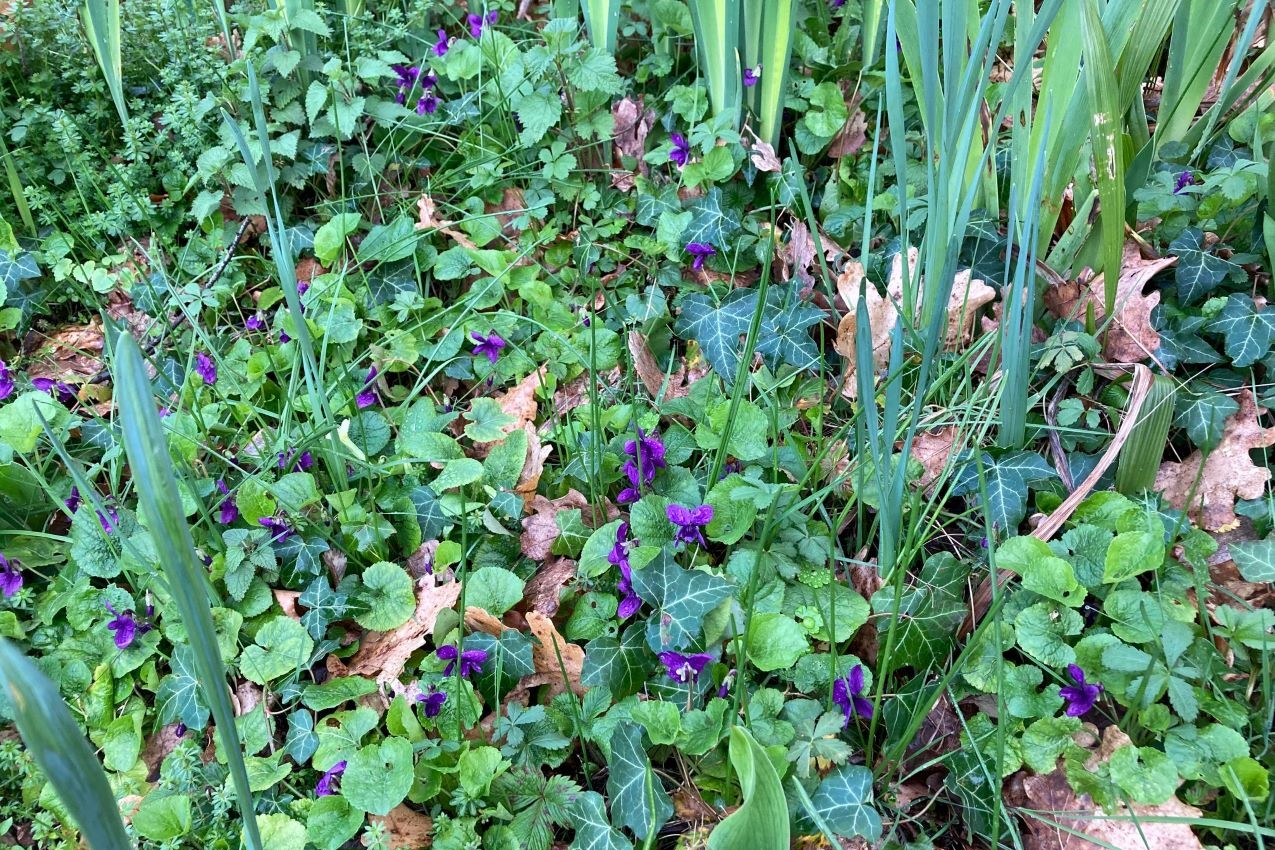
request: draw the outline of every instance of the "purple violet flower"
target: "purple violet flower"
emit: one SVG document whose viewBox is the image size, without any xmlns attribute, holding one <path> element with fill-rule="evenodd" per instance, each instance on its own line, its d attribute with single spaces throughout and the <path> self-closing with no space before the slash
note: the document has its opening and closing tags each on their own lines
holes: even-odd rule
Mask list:
<svg viewBox="0 0 1275 850">
<path fill-rule="evenodd" d="M 285 331 L 281 330 L 279 336 L 279 340 L 282 345 L 291 341 L 291 337 Z"/>
<path fill-rule="evenodd" d="M 5 399 L 12 395 L 15 389 L 15 383 L 10 370 L 4 361 L 0 359 L 0 400 Z"/>
<path fill-rule="evenodd" d="M 245 330 L 254 332 L 263 329 L 265 325 L 264 319 L 260 313 L 258 312 L 248 318 L 245 322 Z"/>
<path fill-rule="evenodd" d="M 1060 694 L 1066 702 L 1065 715 L 1071 717 L 1080 717 L 1092 710 L 1097 700 L 1104 689 L 1100 683 L 1087 683 L 1084 671 L 1078 665 L 1070 664 L 1065 669 L 1075 685 L 1060 688 Z"/>
<path fill-rule="evenodd" d="M 303 295 L 311 288 L 311 282 L 307 280 L 298 280 L 297 289 L 298 297 Z"/>
<path fill-rule="evenodd" d="M 760 63 L 754 68 L 744 68 L 742 78 L 743 85 L 750 88 L 756 85 L 760 79 L 762 71 L 762 66 Z"/>
<path fill-rule="evenodd" d="M 486 26 L 494 25 L 497 21 L 499 16 L 497 10 L 493 10 L 484 15 L 480 15 L 471 13 L 467 15 L 467 20 L 470 30 L 471 36 L 476 39 L 480 39 Z"/>
<path fill-rule="evenodd" d="M 711 655 L 704 653 L 686 654 L 670 651 L 659 653 L 658 658 L 665 667 L 668 675 L 671 679 L 683 683 L 695 682 L 708 664 L 713 660 Z"/>
<path fill-rule="evenodd" d="M 227 497 L 219 504 L 218 511 L 218 519 L 221 524 L 228 525 L 234 522 L 239 517 L 239 511 L 234 497 L 222 478 L 216 481 L 216 488 L 222 495 Z"/>
<path fill-rule="evenodd" d="M 57 398 L 59 402 L 66 406 L 72 406 L 77 400 L 77 395 L 75 389 L 65 382 L 46 377 L 32 378 L 32 387 L 36 390 Z"/>
<path fill-rule="evenodd" d="M 109 602 L 104 602 L 105 608 L 115 617 L 107 623 L 107 628 L 114 633 L 114 642 L 117 648 L 123 650 L 129 648 L 138 637 L 152 630 L 153 626 L 149 621 L 153 614 L 153 605 L 148 604 L 147 609 L 146 620 L 141 622 L 137 620 L 132 609 L 120 614 Z"/>
<path fill-rule="evenodd" d="M 632 585 L 632 575 L 628 555 L 628 551 L 631 546 L 636 545 L 636 541 L 629 541 L 629 524 L 623 521 L 617 530 L 616 541 L 608 557 L 608 561 L 620 569 L 622 577 L 617 584 L 617 589 L 623 596 L 618 606 L 617 614 L 622 621 L 637 613 L 642 604 L 641 598 L 636 594 Z"/>
<path fill-rule="evenodd" d="M 15 565 L 16 561 L 12 563 L 2 554 L 0 554 L 0 592 L 7 599 L 18 593 L 23 584 L 23 576 Z"/>
<path fill-rule="evenodd" d="M 324 773 L 317 783 L 315 789 L 315 794 L 320 797 L 333 795 L 337 791 L 336 787 L 340 777 L 344 772 L 347 766 L 347 760 L 342 760 L 337 762 Z"/>
<path fill-rule="evenodd" d="M 689 161 L 690 151 L 690 146 L 686 139 L 682 134 L 674 132 L 670 136 L 672 144 L 672 148 L 669 154 L 669 159 L 673 162 L 681 169 L 685 167 Z"/>
<path fill-rule="evenodd" d="M 64 500 L 64 504 L 69 512 L 73 514 L 77 511 L 81 503 L 82 498 L 77 486 L 73 486 L 67 499 Z"/>
<path fill-rule="evenodd" d="M 294 532 L 294 529 L 285 521 L 273 516 L 258 518 L 258 524 L 272 532 L 271 542 L 282 542 L 289 538 Z"/>
<path fill-rule="evenodd" d="M 873 715 L 873 704 L 862 695 L 864 690 L 864 673 L 861 665 L 856 665 L 850 671 L 848 676 L 836 680 L 833 686 L 833 702 L 842 709 L 847 725 L 852 715 L 856 715 L 869 720 Z"/>
<path fill-rule="evenodd" d="M 451 42 L 444 29 L 437 30 L 438 40 L 432 48 L 434 55 L 441 57 L 446 55 L 449 49 Z"/>
<path fill-rule="evenodd" d="M 439 104 L 439 100 L 434 94 L 424 94 L 417 102 L 415 111 L 419 115 L 431 114 L 435 113 Z"/>
<path fill-rule="evenodd" d="M 733 685 L 736 674 L 736 670 L 732 668 L 725 676 L 720 687 L 717 694 L 718 698 L 724 699 L 728 696 L 730 689 Z"/>
<path fill-rule="evenodd" d="M 377 391 L 374 385 L 378 374 L 378 370 L 375 366 L 371 366 L 365 378 L 362 389 L 356 397 L 356 405 L 358 409 L 363 409 L 375 405 L 379 400 Z"/>
<path fill-rule="evenodd" d="M 308 450 L 301 452 L 299 456 L 296 449 L 289 449 L 285 452 L 278 452 L 277 469 L 292 471 L 307 471 L 313 466 L 314 460 L 312 453 Z"/>
<path fill-rule="evenodd" d="M 416 696 L 416 701 L 424 704 L 425 716 L 430 718 L 438 716 L 447 698 L 447 693 L 438 690 L 433 686 L 431 686 L 428 692 L 421 693 Z"/>
<path fill-rule="evenodd" d="M 196 355 L 196 364 L 195 369 L 206 385 L 214 385 L 217 380 L 217 369 L 215 364 L 207 354 L 199 351 Z"/>
<path fill-rule="evenodd" d="M 119 524 L 119 516 L 116 509 L 108 506 L 104 511 L 97 511 L 97 517 L 105 533 L 111 534 Z"/>
<path fill-rule="evenodd" d="M 482 665 L 487 662 L 488 654 L 485 650 L 474 649 L 459 652 L 460 675 L 466 678 L 474 673 L 481 673 Z M 436 655 L 441 659 L 450 662 L 443 672 L 444 676 L 449 676 L 455 667 L 458 656 L 458 651 L 455 645 L 445 645 L 437 649 Z"/>
<path fill-rule="evenodd" d="M 676 504 L 669 504 L 666 509 L 666 513 L 668 520 L 678 527 L 674 538 L 675 542 L 692 543 L 697 543 L 702 546 L 707 546 L 701 529 L 712 520 L 714 512 L 712 506 L 706 504 L 693 508 L 689 508 Z"/>
<path fill-rule="evenodd" d="M 637 438 L 626 442 L 624 446 L 624 452 L 632 458 L 644 484 L 650 484 L 654 479 L 656 469 L 666 468 L 665 453 L 665 448 L 658 432 L 645 433 L 640 427 L 636 429 Z"/>
<path fill-rule="evenodd" d="M 716 250 L 708 243 L 692 242 L 686 245 L 686 250 L 694 258 L 692 264 L 692 269 L 697 271 L 702 269 L 705 259 L 716 254 Z"/>
<path fill-rule="evenodd" d="M 477 332 L 471 332 L 470 337 L 476 343 L 472 354 L 485 356 L 493 365 L 497 362 L 502 350 L 506 345 L 506 341 L 492 330 L 485 336 Z"/>
<path fill-rule="evenodd" d="M 1173 192 L 1175 195 L 1179 194 L 1194 183 L 1194 176 L 1190 170 L 1185 170 L 1177 175 Z"/>
</svg>

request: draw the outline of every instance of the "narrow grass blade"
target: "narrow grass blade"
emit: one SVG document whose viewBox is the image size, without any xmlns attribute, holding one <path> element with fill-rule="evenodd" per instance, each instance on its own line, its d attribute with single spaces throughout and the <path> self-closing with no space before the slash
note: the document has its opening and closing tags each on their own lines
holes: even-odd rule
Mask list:
<svg viewBox="0 0 1275 850">
<path fill-rule="evenodd" d="M 1112 59 L 1095 0 L 1087 0 L 1081 18 L 1081 41 L 1086 66 L 1084 75 L 1088 97 L 1093 106 L 1091 138 L 1098 183 L 1102 245 L 1102 268 L 1104 272 L 1104 302 L 1107 315 L 1113 315 L 1116 290 L 1123 250 L 1125 214 L 1124 151 L 1120 122 L 1117 83 Z"/>
<path fill-rule="evenodd" d="M 24 742 L 82 832 L 85 843 L 93 850 L 127 850 L 131 846 L 121 818 L 118 804 L 101 765 L 59 694 L 56 686 L 8 640 L 0 637 L 0 681 L 13 708 L 18 729 Z"/>
<path fill-rule="evenodd" d="M 689 4 L 692 14 L 701 73 L 707 85 L 712 111 L 715 116 L 733 115 L 733 124 L 738 124 L 741 111 L 741 74 L 739 54 L 739 0 L 690 0 Z"/>
<path fill-rule="evenodd" d="M 617 38 L 621 0 L 584 0 L 582 7 L 590 41 L 595 46 L 612 55 L 616 54 Z"/>
<path fill-rule="evenodd" d="M 82 18 L 89 42 L 104 76 L 122 125 L 128 125 L 128 114 L 123 89 L 121 50 L 120 7 L 119 0 L 86 0 L 82 13 Z"/>
<path fill-rule="evenodd" d="M 861 14 L 862 64 L 863 69 L 871 68 L 875 64 L 879 47 L 884 0 L 862 0 Z"/>
<path fill-rule="evenodd" d="M 1235 0 L 1218 0 L 1206 3 L 1192 2 L 1182 4 L 1173 23 L 1155 138 L 1158 145 L 1164 141 L 1180 139 L 1191 125 L 1233 32 Z"/>
<path fill-rule="evenodd" d="M 205 573 L 195 559 L 193 540 L 180 508 L 181 502 L 166 440 L 141 352 L 130 335 L 121 332 L 116 339 L 112 372 L 115 377 L 124 445 L 143 513 L 159 551 L 169 590 L 177 604 L 189 638 L 205 699 L 210 707 L 229 767 L 250 850 L 262 850 L 256 821 L 255 808 L 226 683 L 226 669 L 218 648 Z"/>
<path fill-rule="evenodd" d="M 37 229 L 28 203 L 26 198 L 25 191 L 11 153 L 4 141 L 3 135 L 0 133 L 0 156 L 4 161 L 6 176 L 15 206 L 29 235 L 33 237 L 37 236 Z"/>
</svg>

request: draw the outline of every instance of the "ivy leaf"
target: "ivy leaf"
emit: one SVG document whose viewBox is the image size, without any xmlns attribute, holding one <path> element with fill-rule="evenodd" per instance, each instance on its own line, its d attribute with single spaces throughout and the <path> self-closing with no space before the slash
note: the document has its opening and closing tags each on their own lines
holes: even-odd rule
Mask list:
<svg viewBox="0 0 1275 850">
<path fill-rule="evenodd" d="M 705 616 L 731 595 L 732 585 L 723 579 L 702 571 L 685 569 L 678 565 L 667 550 L 663 550 L 656 558 L 644 567 L 632 571 L 634 589 L 637 595 L 657 609 L 647 621 L 647 641 L 652 650 L 657 652 L 669 649 L 679 650 L 689 645 L 699 634 Z"/>
<path fill-rule="evenodd" d="M 820 352 L 809 332 L 809 328 L 822 320 L 825 314 L 823 310 L 800 301 L 798 283 L 785 287 L 773 287 L 768 291 L 767 308 L 763 314 L 761 331 L 756 350 L 773 364 L 785 362 L 799 369 L 816 369 L 821 361 Z"/>
<path fill-rule="evenodd" d="M 881 834 L 882 826 L 880 816 L 872 806 L 873 796 L 871 771 L 865 767 L 854 765 L 843 765 L 826 776 L 812 795 L 811 800 L 815 813 L 837 834 L 845 838 L 864 837 L 870 842 L 875 842 Z"/>
<path fill-rule="evenodd" d="M 985 453 L 982 458 L 987 495 L 986 511 L 997 529 L 1011 532 L 1017 529 L 1025 516 L 1029 486 L 1054 477 L 1056 472 L 1037 452 L 1019 451 L 997 458 Z M 971 458 L 958 470 L 953 495 L 976 495 L 980 492 L 977 467 Z"/>
<path fill-rule="evenodd" d="M 198 732 L 206 726 L 209 716 L 209 709 L 202 696 L 192 650 L 184 644 L 177 644 L 170 659 L 170 673 L 162 679 L 156 694 L 156 709 L 160 725 L 178 722 L 185 724 L 192 732 Z"/>
<path fill-rule="evenodd" d="M 347 609 L 348 594 L 345 590 L 346 585 L 344 581 L 335 591 L 331 586 L 326 575 L 319 575 L 302 592 L 297 602 L 308 610 L 301 616 L 301 623 L 314 640 L 322 639 L 330 623 L 344 616 Z"/>
<path fill-rule="evenodd" d="M 1236 367 L 1249 366 L 1256 362 L 1268 352 L 1275 337 L 1275 310 L 1257 309 L 1251 297 L 1241 294 L 1231 294 L 1220 314 L 1206 325 L 1206 330 L 1222 334 L 1224 338 L 1224 350 Z"/>
<path fill-rule="evenodd" d="M 901 599 L 896 603 L 894 586 L 886 585 L 872 596 L 872 606 L 877 613 L 899 617 L 894 649 L 901 663 L 925 670 L 948 653 L 953 643 L 956 628 L 966 615 L 965 590 L 969 567 L 949 553 L 936 553 L 925 560 L 914 587 L 904 588 Z"/>
<path fill-rule="evenodd" d="M 734 289 L 716 306 L 708 295 L 699 293 L 689 296 L 682 302 L 681 311 L 675 324 L 675 330 L 680 336 L 697 341 L 709 363 L 728 385 L 734 380 L 743 348 L 741 337 L 748 332 L 756 307 L 757 291 L 750 289 Z"/>
<path fill-rule="evenodd" d="M 636 692 L 651 670 L 650 656 L 644 645 L 643 628 L 639 623 L 624 631 L 619 639 L 608 636 L 600 637 L 588 643 L 580 683 L 589 688 L 604 686 L 614 694 L 617 700 Z"/>
<path fill-rule="evenodd" d="M 577 833 L 568 850 L 632 850 L 633 845 L 622 833 L 612 828 L 606 814 L 604 798 L 598 793 L 590 791 L 578 795 L 571 811 L 571 818 Z"/>
<path fill-rule="evenodd" d="M 1255 583 L 1275 581 L 1275 541 L 1263 540 L 1231 544 L 1229 551 L 1241 575 L 1246 581 Z"/>
<path fill-rule="evenodd" d="M 721 189 L 715 187 L 687 205 L 686 210 L 692 213 L 691 223 L 682 237 L 686 243 L 699 242 L 722 246 L 741 229 L 739 223 L 741 216 L 738 210 L 723 207 L 723 194 Z"/>
<path fill-rule="evenodd" d="M 1208 451 L 1216 447 L 1221 440 L 1226 419 L 1238 412 L 1239 404 L 1233 399 L 1215 391 L 1211 391 L 1196 395 L 1178 394 L 1174 424 L 1185 429 L 1189 437 L 1196 446 L 1203 450 Z"/>
<path fill-rule="evenodd" d="M 1214 290 L 1232 271 L 1239 268 L 1236 264 L 1216 256 L 1203 247 L 1203 234 L 1200 229 L 1192 227 L 1185 230 L 1170 244 L 1168 252 L 1178 257 L 1175 275 L 1180 301 L 1184 304 L 1193 303 Z"/>
<path fill-rule="evenodd" d="M 281 752 L 290 757 L 299 764 L 303 764 L 308 761 L 317 749 L 318 745 L 318 739 L 315 729 L 314 715 L 303 709 L 297 709 L 288 715 L 288 730 Z"/>
<path fill-rule="evenodd" d="M 673 808 L 660 778 L 653 770 L 644 745 L 642 728 L 632 723 L 621 723 L 612 737 L 607 786 L 611 802 L 613 817 L 618 824 L 628 828 L 641 840 L 658 831 L 671 817 Z"/>
</svg>

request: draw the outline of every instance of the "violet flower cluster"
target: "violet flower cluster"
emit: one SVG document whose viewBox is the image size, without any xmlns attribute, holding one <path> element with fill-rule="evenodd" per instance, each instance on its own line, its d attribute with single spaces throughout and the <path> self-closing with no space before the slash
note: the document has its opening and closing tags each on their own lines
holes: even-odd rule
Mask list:
<svg viewBox="0 0 1275 850">
<path fill-rule="evenodd" d="M 637 438 L 624 443 L 624 453 L 629 457 L 621 467 L 630 484 L 618 494 L 618 500 L 622 505 L 634 502 L 640 498 L 642 489 L 651 485 L 658 469 L 666 468 L 665 448 L 658 432 L 646 433 L 642 428 L 637 428 Z"/>
</svg>

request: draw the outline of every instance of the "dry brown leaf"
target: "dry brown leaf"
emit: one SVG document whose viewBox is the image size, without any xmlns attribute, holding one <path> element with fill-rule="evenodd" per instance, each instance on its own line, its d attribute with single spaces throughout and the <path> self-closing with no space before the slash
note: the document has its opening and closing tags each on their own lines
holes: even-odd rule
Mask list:
<svg viewBox="0 0 1275 850">
<path fill-rule="evenodd" d="M 1155 489 L 1162 493 L 1168 503 L 1179 509 L 1187 509 L 1190 517 L 1208 531 L 1217 532 L 1235 529 L 1239 521 L 1234 509 L 1236 499 L 1255 499 L 1262 496 L 1271 477 L 1271 470 L 1254 464 L 1249 454 L 1250 450 L 1275 445 L 1275 428 L 1262 428 L 1258 418 L 1258 409 L 1252 393 L 1245 389 L 1238 395 L 1240 409 L 1226 421 L 1220 443 L 1206 458 L 1198 449 L 1182 462 L 1163 462 L 1156 476 Z M 1186 501 L 1195 490 L 1189 507 Z"/>
<path fill-rule="evenodd" d="M 273 589 L 273 594 L 283 614 L 293 619 L 300 620 L 300 615 L 297 610 L 297 601 L 301 592 L 282 589 Z"/>
<path fill-rule="evenodd" d="M 537 392 L 541 391 L 548 366 L 542 366 L 529 374 L 509 390 L 494 397 L 505 414 L 514 417 L 514 422 L 503 427 L 503 431 L 507 434 L 520 429 L 527 423 L 534 422 L 538 412 Z"/>
<path fill-rule="evenodd" d="M 430 540 L 422 543 L 414 553 L 407 558 L 407 571 L 414 580 L 418 580 L 431 573 L 435 556 L 439 545 L 439 540 Z"/>
<path fill-rule="evenodd" d="M 918 432 L 914 438 L 911 454 L 923 467 L 923 471 L 917 482 L 922 489 L 928 492 L 942 473 L 950 459 L 958 434 L 956 426 L 947 426 L 942 428 Z"/>
<path fill-rule="evenodd" d="M 860 288 L 864 284 L 865 303 L 871 330 L 872 346 L 872 361 L 875 372 L 888 364 L 891 332 L 898 319 L 898 312 L 893 301 L 880 295 L 875 286 L 865 280 L 865 271 L 861 263 L 851 260 L 837 280 L 837 290 L 846 310 L 839 323 L 833 348 L 846 360 L 846 369 L 841 391 L 847 398 L 857 398 L 858 382 L 856 376 L 856 334 Z"/>
<path fill-rule="evenodd" d="M 347 665 L 346 675 L 375 676 L 377 682 L 383 684 L 399 678 L 410 656 L 425 644 L 426 636 L 432 632 L 439 613 L 454 606 L 459 598 L 461 584 L 455 581 L 438 584 L 436 575 L 426 575 L 417 581 L 417 608 L 409 620 L 401 626 L 388 632 L 368 632 L 362 639 L 359 649 Z"/>
<path fill-rule="evenodd" d="M 616 149 L 621 155 L 636 158 L 640 173 L 647 174 L 648 166 L 644 163 L 645 140 L 654 124 L 656 116 L 654 110 L 646 108 L 640 99 L 636 100 L 626 97 L 616 102 L 611 109 L 614 122 L 614 140 Z"/>
<path fill-rule="evenodd" d="M 858 108 L 859 99 L 856 97 L 851 103 L 847 104 L 850 110 L 850 115 L 842 128 L 833 139 L 828 152 L 829 157 L 837 159 L 854 154 L 860 150 L 866 142 L 867 121 L 864 112 Z"/>
<path fill-rule="evenodd" d="M 432 845 L 433 824 L 432 819 L 427 815 L 410 808 L 406 803 L 393 807 L 385 817 L 369 815 L 370 822 L 382 824 L 385 828 L 388 847 L 392 850 L 415 850 L 428 847 Z"/>
<path fill-rule="evenodd" d="M 641 332 L 634 330 L 629 333 L 627 339 L 628 348 L 634 363 L 634 369 L 650 396 L 654 398 L 659 397 L 661 389 L 663 389 L 666 375 L 659 365 L 650 349 L 646 338 Z"/>
<path fill-rule="evenodd" d="M 1137 242 L 1130 240 L 1125 245 L 1115 298 L 1115 316 L 1104 338 L 1104 354 L 1112 362 L 1133 362 L 1145 359 L 1157 351 L 1161 341 L 1151 322 L 1150 315 L 1161 299 L 1158 291 L 1145 295 L 1143 290 L 1152 277 L 1175 264 L 1178 258 L 1171 256 L 1148 260 L 1142 258 Z M 1084 320 L 1091 306 L 1096 323 L 1102 324 L 1106 315 L 1103 277 L 1084 282 L 1071 282 L 1050 286 L 1043 297 L 1046 305 L 1057 317 Z"/>
<path fill-rule="evenodd" d="M 298 282 L 312 282 L 315 278 L 328 272 L 329 270 L 312 257 L 303 257 L 297 261 L 294 269 L 296 278 Z"/>
<path fill-rule="evenodd" d="M 1109 815 L 1098 809 L 1087 795 L 1076 795 L 1060 771 L 1041 776 L 1016 775 L 1006 790 L 1007 801 L 1016 806 L 1027 828 L 1024 845 L 1027 850 L 1141 850 L 1202 850 L 1203 846 L 1186 822 L 1167 823 L 1156 819 L 1171 818 L 1192 819 L 1201 817 L 1202 811 L 1183 803 L 1175 797 L 1162 804 L 1154 806 L 1120 806 Z"/>
<path fill-rule="evenodd" d="M 178 723 L 171 723 L 163 726 L 154 734 L 147 737 L 140 758 L 147 767 L 147 781 L 154 781 L 158 778 L 160 768 L 164 760 L 176 747 L 184 736 L 177 731 L 183 727 Z"/>
<path fill-rule="evenodd" d="M 523 427 L 528 439 L 526 460 L 518 482 L 513 490 L 524 499 L 524 506 L 532 500 L 537 489 L 540 478 L 543 473 L 545 461 L 554 449 L 552 445 L 542 445 L 538 432 L 532 423 L 526 423 Z"/>
<path fill-rule="evenodd" d="M 63 327 L 40 341 L 38 350 L 27 371 L 30 378 L 49 378 L 77 385 L 102 370 L 103 334 L 101 320 L 95 317 L 88 324 Z"/>
<path fill-rule="evenodd" d="M 559 633 L 550 619 L 533 610 L 525 615 L 530 630 L 538 643 L 532 646 L 533 662 L 537 672 L 536 676 L 524 679 L 540 678 L 544 680 L 537 684 L 550 684 L 550 696 L 564 691 L 563 677 L 565 672 L 566 679 L 577 696 L 582 696 L 585 690 L 580 680 L 585 656 L 583 648 L 575 644 L 569 643 Z"/>
<path fill-rule="evenodd" d="M 527 210 L 525 197 L 521 189 L 514 187 L 509 187 L 504 189 L 499 203 L 486 205 L 484 209 L 485 213 L 494 216 L 500 224 L 505 237 L 513 238 L 518 235 L 518 231 L 515 227 L 515 223 Z"/>
<path fill-rule="evenodd" d="M 418 201 L 418 221 L 415 226 L 416 230 L 431 229 L 436 229 L 451 238 L 461 246 L 472 249 L 478 246 L 465 234 L 454 229 L 454 223 L 438 217 L 436 204 L 430 195 L 423 193 Z"/>
<path fill-rule="evenodd" d="M 590 398 L 590 374 L 587 370 L 565 384 L 560 384 L 553 397 L 554 417 L 563 417 L 579 406 L 588 402 Z M 597 373 L 596 392 L 605 399 L 610 391 L 620 384 L 623 373 L 621 367 L 617 365 L 605 373 Z M 548 429 L 551 424 L 547 422 L 541 427 Z"/>
<path fill-rule="evenodd" d="M 521 550 L 525 556 L 534 560 L 543 560 L 549 556 L 552 545 L 559 535 L 559 529 L 556 522 L 556 516 L 559 511 L 577 508 L 588 513 L 588 499 L 573 488 L 564 496 L 551 500 L 539 494 L 535 495 L 529 505 L 532 514 L 522 519 Z"/>
<path fill-rule="evenodd" d="M 551 556 L 527 582 L 523 594 L 523 601 L 530 609 L 547 617 L 553 617 L 558 610 L 561 592 L 565 585 L 576 577 L 577 567 L 576 561 L 563 557 L 555 557 Z"/>
<path fill-rule="evenodd" d="M 959 351 L 969 346 L 980 309 L 995 300 L 995 291 L 982 280 L 973 278 L 970 269 L 963 269 L 955 274 L 947 309 L 948 322 L 944 340 L 944 351 Z M 904 302 L 902 257 L 896 254 L 892 264 L 886 292 L 899 308 Z M 924 287 L 916 273 L 918 250 L 910 247 L 908 253 L 910 287 L 916 292 L 924 292 Z M 916 305 L 916 315 L 919 320 L 924 305 L 919 298 Z"/>
<path fill-rule="evenodd" d="M 758 171 L 776 173 L 782 171 L 782 165 L 772 145 L 759 139 L 754 139 L 750 151 L 751 162 Z"/>
<path fill-rule="evenodd" d="M 501 620 L 482 608 L 467 605 L 464 616 L 464 623 L 470 630 L 484 633 L 497 638 L 502 632 L 510 629 Z"/>
<path fill-rule="evenodd" d="M 107 295 L 106 309 L 107 315 L 115 321 L 120 323 L 129 329 L 131 335 L 140 340 L 146 335 L 153 320 L 145 313 L 135 308 L 128 294 L 116 288 Z"/>
<path fill-rule="evenodd" d="M 816 255 L 816 249 L 808 227 L 802 221 L 794 220 L 789 229 L 789 240 L 780 247 L 781 274 L 784 281 L 795 279 L 801 284 L 803 295 L 808 295 L 814 281 L 810 269 Z"/>
</svg>

